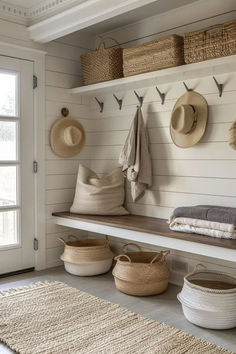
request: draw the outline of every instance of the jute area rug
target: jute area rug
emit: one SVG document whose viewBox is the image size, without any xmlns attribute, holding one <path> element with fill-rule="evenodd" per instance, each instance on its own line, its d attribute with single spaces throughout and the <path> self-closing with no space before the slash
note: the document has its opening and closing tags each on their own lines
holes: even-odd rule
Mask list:
<svg viewBox="0 0 236 354">
<path fill-rule="evenodd" d="M 115 353 L 124 354 L 144 353 L 173 354 L 227 354 L 231 352 L 164 324 L 143 317 L 119 306 L 100 299 L 59 282 L 43 282 L 27 287 L 0 292 L 0 340 L 17 353 L 34 354 L 42 353 L 53 354 L 75 353 L 90 354 L 99 353 L 111 354 Z"/>
</svg>

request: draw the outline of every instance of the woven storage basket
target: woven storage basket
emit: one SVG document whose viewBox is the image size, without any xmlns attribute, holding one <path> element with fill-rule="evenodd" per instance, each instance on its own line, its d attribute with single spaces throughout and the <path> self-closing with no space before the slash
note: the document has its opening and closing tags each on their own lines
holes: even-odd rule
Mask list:
<svg viewBox="0 0 236 354">
<path fill-rule="evenodd" d="M 211 271 L 207 269 L 202 265 L 198 265 L 193 272 L 187 275 L 184 279 L 184 285 L 182 291 L 178 294 L 178 298 L 181 303 L 185 317 L 191 322 L 202 327 L 214 329 L 226 329 L 236 327 L 236 277 L 231 276 L 224 273 Z"/>
<path fill-rule="evenodd" d="M 119 44 L 115 39 L 108 37 L 102 38 L 96 50 L 89 52 L 85 54 L 81 55 L 81 62 L 83 77 L 84 84 L 87 85 L 107 81 L 117 79 L 123 77 L 123 70 L 122 66 L 123 62 L 122 53 L 123 49 L 119 45 Z M 119 46 L 117 47 L 109 48 L 105 48 L 105 42 L 108 38 L 113 41 Z M 100 48 L 103 44 L 103 49 Z"/>
<path fill-rule="evenodd" d="M 123 71 L 125 77 L 142 73 L 154 71 L 161 69 L 170 67 L 177 66 L 184 64 L 183 39 L 182 37 L 175 35 L 170 36 L 149 42 L 130 48 L 123 50 Z"/>
<path fill-rule="evenodd" d="M 159 253 L 153 252 L 142 252 L 141 248 L 137 245 L 130 243 L 123 247 L 124 254 L 114 257 L 117 261 L 112 273 L 114 277 L 117 289 L 127 294 L 139 296 L 146 296 L 159 294 L 165 291 L 168 285 L 170 274 L 169 270 L 165 261 L 165 258 L 169 251 L 164 251 Z M 130 245 L 136 246 L 139 250 L 139 252 L 126 252 L 127 246 Z"/>
<path fill-rule="evenodd" d="M 79 240 L 74 236 L 69 236 L 70 241 L 66 242 L 61 238 L 58 239 L 65 244 L 64 251 L 60 258 L 64 261 L 65 269 L 70 273 L 77 275 L 84 276 L 88 276 L 100 274 L 107 272 L 110 268 L 112 264 L 113 256 L 114 256 L 110 249 L 107 239 L 91 239 Z M 71 241 L 71 238 L 76 238 L 76 240 Z"/>
<path fill-rule="evenodd" d="M 206 60 L 236 54 L 236 20 L 219 25 L 215 25 L 198 31 L 191 32 L 184 35 L 184 57 L 186 63 L 192 63 Z"/>
</svg>

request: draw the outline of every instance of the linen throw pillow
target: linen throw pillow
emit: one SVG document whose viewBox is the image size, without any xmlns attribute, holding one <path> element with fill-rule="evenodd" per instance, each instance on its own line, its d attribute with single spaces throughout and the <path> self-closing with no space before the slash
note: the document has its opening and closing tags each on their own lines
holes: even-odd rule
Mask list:
<svg viewBox="0 0 236 354">
<path fill-rule="evenodd" d="M 79 166 L 76 189 L 73 203 L 69 211 L 73 213 L 99 215 L 126 215 L 130 213 L 123 207 L 125 195 L 124 184 L 124 179 L 121 167 L 116 168 L 110 173 L 101 178 L 100 178 L 90 169 L 80 164 Z"/>
</svg>

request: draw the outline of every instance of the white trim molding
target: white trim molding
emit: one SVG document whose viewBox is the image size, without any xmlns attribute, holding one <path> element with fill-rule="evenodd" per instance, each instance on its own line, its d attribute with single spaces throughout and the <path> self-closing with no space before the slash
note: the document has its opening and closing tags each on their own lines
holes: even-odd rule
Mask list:
<svg viewBox="0 0 236 354">
<path fill-rule="evenodd" d="M 0 0 L 0 17 L 6 19 L 11 20 L 20 24 L 31 25 L 35 23 L 58 13 L 62 11 L 87 0 L 43 0 L 39 2 L 39 4 L 33 6 L 28 8 L 10 3 L 6 0 Z"/>
<path fill-rule="evenodd" d="M 159 6 L 159 2 L 163 12 L 163 1 L 149 0 L 108 0 L 87 0 L 80 4 L 59 14 L 38 23 L 29 27 L 30 37 L 35 41 L 45 43 L 74 32 L 91 26 L 127 13 L 139 10 L 145 6 L 155 4 Z M 181 3 L 185 0 L 177 0 L 177 3 Z"/>
<path fill-rule="evenodd" d="M 38 270 L 46 268 L 46 257 L 45 250 L 46 246 L 45 219 L 45 118 L 45 56 L 46 52 L 41 51 L 29 48 L 25 48 L 12 44 L 0 42 L 0 54 L 18 59 L 31 60 L 34 64 L 34 73 L 38 78 L 38 85 L 34 92 L 34 115 L 35 127 L 34 127 L 36 139 L 34 149 L 34 159 L 39 163 L 39 169 L 36 178 L 36 184 L 35 191 L 36 195 L 35 200 L 35 214 L 36 218 L 35 227 L 35 236 L 39 241 L 39 249 L 35 253 L 35 268 Z"/>
</svg>

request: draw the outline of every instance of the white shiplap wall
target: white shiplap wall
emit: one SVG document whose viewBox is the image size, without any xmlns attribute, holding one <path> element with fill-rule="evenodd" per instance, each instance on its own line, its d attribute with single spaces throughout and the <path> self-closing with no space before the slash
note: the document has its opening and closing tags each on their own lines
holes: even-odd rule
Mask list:
<svg viewBox="0 0 236 354">
<path fill-rule="evenodd" d="M 92 168 L 100 175 L 116 166 L 118 156 L 134 115 L 137 102 L 132 92 L 118 93 L 124 100 L 123 110 L 119 111 L 112 95 L 100 97 L 105 103 L 105 111 L 101 115 L 95 102 L 83 97 L 69 95 L 66 89 L 79 85 L 81 81 L 79 57 L 93 41 L 80 37 L 76 34 L 44 46 L 30 42 L 25 26 L 0 21 L 0 40 L 24 46 L 47 50 L 46 63 L 46 118 L 46 132 L 45 162 L 46 166 L 46 222 L 47 226 L 46 267 L 58 265 L 62 248 L 56 237 L 66 236 L 72 231 L 53 224 L 50 213 L 68 209 L 72 202 L 77 170 L 79 161 Z M 185 92 L 182 83 L 177 83 L 160 86 L 161 91 L 167 92 L 166 104 L 162 107 L 154 87 L 138 91 L 146 96 L 143 111 L 150 132 L 154 180 L 153 188 L 136 204 L 132 203 L 128 193 L 127 204 L 132 213 L 167 218 L 174 207 L 185 204 L 210 203 L 236 206 L 235 197 L 236 192 L 235 185 L 236 171 L 235 152 L 227 146 L 227 131 L 230 124 L 235 118 L 236 74 L 233 75 L 219 75 L 217 79 L 225 84 L 223 97 L 219 98 L 212 78 L 208 77 L 189 81 L 188 85 L 205 95 L 210 107 L 210 115 L 207 131 L 202 142 L 195 147 L 185 150 L 176 148 L 170 140 L 168 129 L 171 110 L 176 99 Z M 165 15 L 157 16 L 109 33 L 127 47 L 173 33 L 183 34 L 185 32 L 236 18 L 235 0 L 208 0 L 206 7 L 203 0 L 198 0 L 205 6 L 193 7 L 197 4 L 181 10 L 177 9 Z M 86 130 L 87 136 L 86 145 L 78 158 L 62 159 L 56 156 L 49 147 L 49 132 L 51 125 L 60 115 L 60 108 L 65 105 L 69 108 L 71 117 L 79 118 Z M 219 269 L 225 268 L 230 272 L 235 266 L 229 262 L 222 262 L 179 252 L 172 252 L 173 259 L 186 261 L 191 267 L 199 261 L 212 264 Z M 114 246 L 119 246 L 120 242 L 115 242 Z"/>
<path fill-rule="evenodd" d="M 79 160 L 87 165 L 88 161 L 84 161 L 83 156 L 79 155 L 72 158 L 61 158 L 54 154 L 49 145 L 49 136 L 51 126 L 55 120 L 61 117 L 60 111 L 63 106 L 67 107 L 70 112 L 70 116 L 80 120 L 87 131 L 87 123 L 89 116 L 89 99 L 70 95 L 66 89 L 80 85 L 82 81 L 80 66 L 80 55 L 88 50 L 85 46 L 81 46 L 70 36 L 59 41 L 50 43 L 46 45 L 47 54 L 46 59 L 46 153 L 45 157 L 46 169 L 46 267 L 51 267 L 60 264 L 59 256 L 61 255 L 63 247 L 58 237 L 66 238 L 71 233 L 82 236 L 83 232 L 68 229 L 54 224 L 51 214 L 55 211 L 62 211 L 68 210 L 71 205 L 73 200 L 76 177 Z"/>
<path fill-rule="evenodd" d="M 148 128 L 151 144 L 151 152 L 153 164 L 153 187 L 146 192 L 145 196 L 136 203 L 132 202 L 128 188 L 126 204 L 129 210 L 134 214 L 163 218 L 168 218 L 173 209 L 179 206 L 202 204 L 222 205 L 236 207 L 236 153 L 227 145 L 228 131 L 231 124 L 236 118 L 236 72 L 228 75 L 217 75 L 218 81 L 224 84 L 223 96 L 219 99 L 217 89 L 212 77 L 196 78 L 187 82 L 188 86 L 203 94 L 209 105 L 209 118 L 205 134 L 201 142 L 192 148 L 180 149 L 173 144 L 169 132 L 169 127 L 171 111 L 177 99 L 186 92 L 182 82 L 158 86 L 161 92 L 167 93 L 165 104 L 161 105 L 159 97 L 154 87 L 145 88 L 137 91 L 144 96 L 143 112 Z M 120 112 L 112 94 L 104 96 L 98 96 L 105 104 L 104 112 L 100 115 L 96 102 L 92 102 L 91 108 L 93 120 L 87 142 L 90 155 L 90 165 L 97 173 L 102 174 L 110 170 L 117 165 L 117 160 L 135 112 L 137 103 L 137 99 L 132 91 L 118 92 L 117 96 L 123 98 L 123 106 Z M 213 8 L 208 0 L 209 7 L 201 10 L 196 4 L 175 10 L 168 14 L 154 17 L 103 35 L 114 37 L 125 47 L 131 46 L 174 33 L 179 34 L 236 18 L 236 6 L 235 1 L 222 2 L 215 0 Z M 229 272 L 235 272 L 235 264 L 228 262 L 218 262 L 210 258 L 201 257 L 177 252 L 172 252 L 172 259 L 181 259 L 186 261 L 190 269 L 199 261 L 211 264 L 212 267 L 226 268 Z M 179 281 L 176 275 L 174 281 Z M 118 244 L 113 240 L 114 246 Z"/>
</svg>

